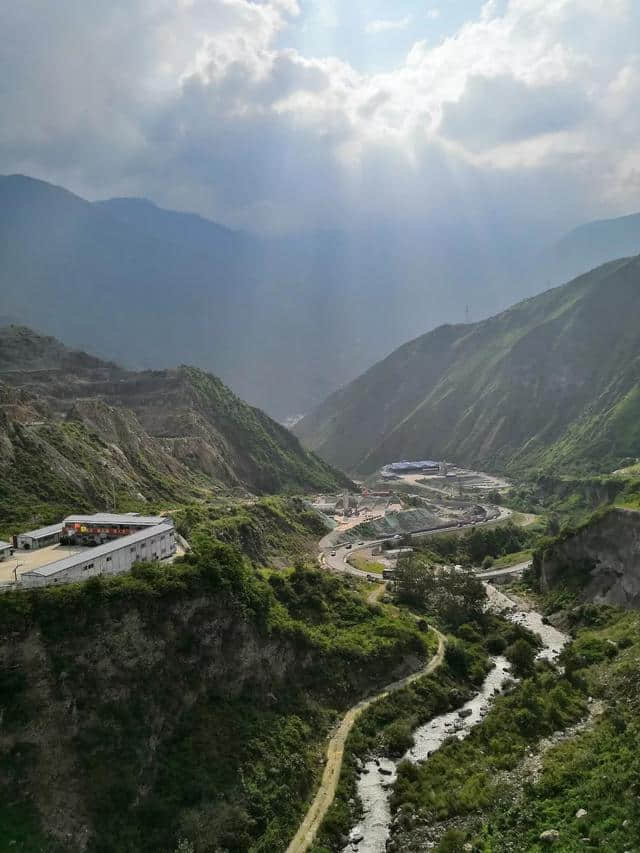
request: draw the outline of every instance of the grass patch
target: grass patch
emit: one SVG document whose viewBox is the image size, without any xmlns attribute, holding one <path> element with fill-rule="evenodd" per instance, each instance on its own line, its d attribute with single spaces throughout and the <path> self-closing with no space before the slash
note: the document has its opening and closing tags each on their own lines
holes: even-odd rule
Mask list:
<svg viewBox="0 0 640 853">
<path fill-rule="evenodd" d="M 381 575 L 386 568 L 384 564 L 369 559 L 356 553 L 348 558 L 348 563 L 359 570 L 367 573 Z"/>
<path fill-rule="evenodd" d="M 506 568 L 530 560 L 533 553 L 532 549 L 528 549 L 526 550 L 520 551 L 510 554 L 504 555 L 495 559 L 493 563 L 493 568 Z"/>
</svg>

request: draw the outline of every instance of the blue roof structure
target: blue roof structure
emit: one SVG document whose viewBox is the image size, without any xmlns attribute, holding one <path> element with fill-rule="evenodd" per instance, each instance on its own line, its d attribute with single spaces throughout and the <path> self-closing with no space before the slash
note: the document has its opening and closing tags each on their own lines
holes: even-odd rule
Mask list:
<svg viewBox="0 0 640 853">
<path fill-rule="evenodd" d="M 395 472 L 400 472 L 414 470 L 419 470 L 433 468 L 439 468 L 439 463 L 431 460 L 414 461 L 410 461 L 402 460 L 404 461 L 395 462 L 386 466 L 386 469 Z"/>
</svg>

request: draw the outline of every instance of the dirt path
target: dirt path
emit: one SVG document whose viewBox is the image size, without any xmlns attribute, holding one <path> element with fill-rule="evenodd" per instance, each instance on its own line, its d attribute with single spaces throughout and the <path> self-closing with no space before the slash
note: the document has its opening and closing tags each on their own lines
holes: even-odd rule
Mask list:
<svg viewBox="0 0 640 853">
<path fill-rule="evenodd" d="M 423 669 L 401 680 L 388 685 L 382 692 L 369 699 L 363 700 L 347 711 L 338 728 L 331 737 L 327 749 L 327 760 L 318 791 L 297 832 L 287 849 L 286 853 L 305 853 L 311 845 L 334 798 L 341 771 L 345 742 L 354 724 L 362 712 L 371 705 L 422 677 L 432 673 L 443 663 L 445 648 L 445 637 L 437 631 L 438 641 L 438 651 Z M 374 590 L 372 596 L 378 591 Z"/>
</svg>

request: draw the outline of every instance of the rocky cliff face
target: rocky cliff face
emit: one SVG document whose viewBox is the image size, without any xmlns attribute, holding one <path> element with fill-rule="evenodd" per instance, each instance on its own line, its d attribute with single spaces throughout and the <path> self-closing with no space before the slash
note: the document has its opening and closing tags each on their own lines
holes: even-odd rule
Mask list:
<svg viewBox="0 0 640 853">
<path fill-rule="evenodd" d="M 121 750 L 130 750 L 120 769 L 134 771 L 134 778 L 123 784 L 123 789 L 133 783 L 135 795 L 142 798 L 153 785 L 158 770 L 157 755 L 192 708 L 206 696 L 230 698 L 249 690 L 258 704 L 264 704 L 292 671 L 304 671 L 306 657 L 280 638 L 267 639 L 241 616 L 207 595 L 144 609 L 134 606 L 116 607 L 86 616 L 76 612 L 77 632 L 58 632 L 53 625 L 2 634 L 0 649 L 3 719 L 0 749 L 6 757 L 23 756 L 13 795 L 34 801 L 45 829 L 71 850 L 83 850 L 95 829 L 93 794 L 108 796 L 118 766 L 108 767 Z M 6 767 L 0 783 L 8 780 Z"/>
<path fill-rule="evenodd" d="M 541 588 L 547 591 L 559 585 L 567 585 L 578 589 L 581 598 L 585 601 L 616 605 L 640 610 L 640 512 L 615 508 L 572 535 L 546 548 L 538 560 Z"/>
<path fill-rule="evenodd" d="M 24 827 L 6 836 L 7 803 L 16 814 L 33 814 L 44 840 L 27 848 L 59 853 L 174 850 L 183 826 L 202 842 L 196 850 L 247 850 L 251 844 L 225 844 L 219 820 L 215 831 L 206 823 L 214 812 L 250 807 L 257 795 L 250 785 L 275 786 L 273 811 L 279 815 L 278 786 L 291 798 L 294 784 L 302 805 L 313 780 L 313 770 L 274 739 L 287 732 L 298 746 L 322 739 L 329 710 L 344 707 L 373 688 L 416 669 L 423 646 L 417 638 L 398 631 L 393 643 L 382 639 L 369 650 L 333 648 L 315 635 L 332 617 L 314 610 L 313 631 L 288 616 L 282 604 L 269 616 L 275 605 L 262 585 L 225 546 L 210 546 L 227 561 L 183 562 L 164 573 L 158 567 L 142 566 L 132 576 L 29 594 L 10 594 L 0 598 L 0 842 L 29 834 Z M 369 623 L 375 639 L 378 618 L 345 585 L 333 591 L 361 613 L 359 623 Z M 255 835 L 254 818 L 238 822 Z M 282 848 L 264 843 L 262 853 Z M 333 583 L 320 577 L 320 589 Z M 256 816 L 266 826 L 270 817 Z M 283 765 L 276 771 L 270 759 Z"/>
</svg>

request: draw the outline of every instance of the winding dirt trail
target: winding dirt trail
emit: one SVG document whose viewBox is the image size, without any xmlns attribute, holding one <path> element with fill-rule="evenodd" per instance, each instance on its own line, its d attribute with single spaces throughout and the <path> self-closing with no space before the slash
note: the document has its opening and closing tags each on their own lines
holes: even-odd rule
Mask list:
<svg viewBox="0 0 640 853">
<path fill-rule="evenodd" d="M 371 705 L 422 677 L 432 673 L 443 663 L 445 648 L 445 637 L 433 629 L 438 638 L 438 648 L 436 653 L 423 669 L 385 687 L 383 691 L 369 699 L 363 700 L 347 711 L 335 733 L 331 737 L 327 749 L 327 759 L 319 788 L 295 836 L 287 848 L 286 853 L 306 853 L 313 841 L 334 798 L 340 776 L 346 739 L 354 724 L 362 712 Z"/>
</svg>

